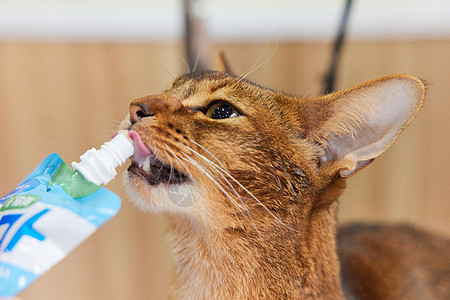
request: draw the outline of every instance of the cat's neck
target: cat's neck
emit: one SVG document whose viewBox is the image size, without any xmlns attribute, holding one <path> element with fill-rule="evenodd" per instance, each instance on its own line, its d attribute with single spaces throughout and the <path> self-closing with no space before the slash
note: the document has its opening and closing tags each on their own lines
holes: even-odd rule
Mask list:
<svg viewBox="0 0 450 300">
<path fill-rule="evenodd" d="M 281 297 L 289 299 L 343 299 L 339 276 L 339 266 L 336 251 L 335 238 L 336 200 L 325 209 L 309 212 L 308 220 L 303 225 L 301 231 L 295 232 L 276 221 L 265 228 L 260 228 L 260 233 L 254 235 L 238 230 L 228 230 L 213 232 L 207 230 L 191 219 L 178 216 L 169 217 L 170 230 L 173 238 L 177 275 L 173 291 L 175 299 L 255 299 L 264 298 L 273 299 Z"/>
</svg>

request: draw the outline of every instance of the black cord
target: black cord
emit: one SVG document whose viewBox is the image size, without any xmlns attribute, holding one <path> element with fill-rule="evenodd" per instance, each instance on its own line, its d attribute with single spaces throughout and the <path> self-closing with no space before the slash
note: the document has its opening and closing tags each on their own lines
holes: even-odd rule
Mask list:
<svg viewBox="0 0 450 300">
<path fill-rule="evenodd" d="M 328 73 L 325 75 L 323 83 L 324 83 L 324 88 L 323 93 L 326 94 L 333 92 L 335 88 L 337 69 L 339 62 L 341 56 L 342 48 L 344 42 L 347 29 L 348 21 L 352 4 L 352 0 L 347 0 L 342 17 L 337 35 L 334 42 L 331 61 Z"/>
<path fill-rule="evenodd" d="M 195 62 L 195 57 L 193 43 L 193 23 L 194 21 L 192 17 L 192 1 L 190 0 L 184 0 L 183 2 L 184 20 L 185 29 L 184 34 L 184 41 L 186 56 L 186 58 L 189 70 L 192 70 L 194 66 Z"/>
<path fill-rule="evenodd" d="M 190 72 L 193 72 L 197 70 L 203 70 L 208 69 L 208 50 L 207 39 L 202 18 L 195 13 L 194 6 L 203 0 L 183 0 L 184 10 L 184 18 L 185 28 L 184 39 L 186 58 Z"/>
</svg>

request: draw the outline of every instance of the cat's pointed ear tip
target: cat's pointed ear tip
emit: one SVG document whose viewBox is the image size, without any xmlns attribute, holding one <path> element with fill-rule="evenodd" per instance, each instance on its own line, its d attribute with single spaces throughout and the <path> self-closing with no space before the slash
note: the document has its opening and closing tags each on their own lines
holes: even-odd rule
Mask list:
<svg viewBox="0 0 450 300">
<path fill-rule="evenodd" d="M 393 74 L 379 78 L 356 87 L 356 91 L 360 87 L 365 87 L 375 92 L 376 97 L 380 97 L 384 94 L 398 95 L 395 99 L 405 103 L 410 103 L 410 106 L 416 114 L 421 107 L 424 101 L 427 89 L 427 83 L 423 80 L 415 76 L 407 74 Z M 386 99 L 388 98 L 382 97 L 381 99 Z"/>
<path fill-rule="evenodd" d="M 403 84 L 405 89 L 411 90 L 411 99 L 415 105 L 414 104 L 416 114 L 421 107 L 422 107 L 425 97 L 427 90 L 427 82 L 419 78 L 412 75 L 406 74 L 401 74 L 396 77 L 402 82 L 397 84 L 399 84 L 399 88 L 401 89 L 401 84 Z"/>
<path fill-rule="evenodd" d="M 402 83 L 406 83 L 407 85 L 411 86 L 416 89 L 419 93 L 424 94 L 429 83 L 422 79 L 412 75 L 406 74 L 393 74 L 395 75 L 390 75 L 383 78 L 381 78 L 381 80 L 386 79 L 390 80 L 394 82 Z"/>
</svg>

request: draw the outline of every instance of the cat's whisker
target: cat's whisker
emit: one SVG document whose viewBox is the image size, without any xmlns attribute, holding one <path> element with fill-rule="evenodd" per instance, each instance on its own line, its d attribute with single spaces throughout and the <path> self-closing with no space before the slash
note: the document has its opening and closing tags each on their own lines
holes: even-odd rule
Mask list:
<svg viewBox="0 0 450 300">
<path fill-rule="evenodd" d="M 185 161 L 186 160 L 196 167 L 200 170 L 212 180 L 213 180 L 216 185 L 220 186 L 221 191 L 225 193 L 227 197 L 229 197 L 237 206 L 241 212 L 246 211 L 248 212 L 248 209 L 237 203 L 231 196 L 223 187 L 219 181 L 217 177 L 207 170 L 196 161 L 194 160 L 186 154 L 182 152 L 182 154 L 186 157 Z"/>
<path fill-rule="evenodd" d="M 247 220 L 249 221 L 256 230 L 259 234 L 259 232 L 251 215 L 250 212 L 246 206 L 240 195 L 229 181 L 222 173 L 222 172 L 213 166 L 214 165 L 208 164 L 214 168 L 214 169 L 222 178 L 232 190 L 239 200 L 241 204 L 239 204 L 233 199 L 231 199 L 235 205 L 239 208 L 241 212 L 245 211 L 248 216 Z M 183 154 L 187 156 L 184 152 Z"/>
<path fill-rule="evenodd" d="M 194 176 L 193 176 L 187 167 L 174 152 L 167 144 L 163 143 L 167 149 L 171 152 L 172 156 L 182 165 L 188 174 L 190 178 L 194 183 L 194 184 L 196 183 L 195 180 Z M 180 177 L 182 176 L 180 173 Z"/>
<path fill-rule="evenodd" d="M 113 134 L 117 132 L 117 130 L 109 129 L 105 129 L 103 130 L 92 130 L 96 133 L 99 133 L 103 135 L 108 135 L 112 136 Z"/>
<path fill-rule="evenodd" d="M 227 192 L 227 196 L 232 202 L 242 213 L 246 212 L 246 218 L 255 229 L 259 236 L 260 232 L 255 224 L 250 212 L 246 206 L 241 196 L 236 190 L 232 184 L 229 181 L 222 173 L 219 169 L 217 169 L 214 165 L 209 163 L 210 166 L 214 168 L 214 169 L 222 178 L 232 190 L 239 200 L 241 204 L 237 203 Z M 187 156 L 184 152 L 183 154 Z"/>
<path fill-rule="evenodd" d="M 227 184 L 233 191 L 233 192 L 237 197 L 239 200 L 241 204 L 240 206 L 236 201 L 234 203 L 240 207 L 245 207 L 245 210 L 247 217 L 248 215 L 247 219 L 255 229 L 259 236 L 260 234 L 260 232 L 255 224 L 255 223 L 248 208 L 246 206 L 242 198 L 230 182 L 219 170 L 212 165 L 211 165 L 217 172 Z"/>
<path fill-rule="evenodd" d="M 157 172 L 157 176 L 159 176 L 159 175 L 163 169 L 164 168 L 164 164 L 163 166 L 162 164 Z"/>
<path fill-rule="evenodd" d="M 178 157 L 174 152 L 167 144 L 163 143 L 167 150 L 169 150 L 171 153 L 173 158 L 174 158 L 182 165 L 183 165 L 186 171 L 189 175 L 191 179 L 194 183 L 195 185 L 195 180 L 191 173 L 187 167 Z M 191 199 L 193 199 L 193 193 L 189 193 L 189 189 L 185 189 L 184 192 L 183 196 L 186 196 L 186 193 L 191 194 Z M 172 171 L 174 170 L 174 168 L 171 160 L 171 173 L 169 176 L 169 183 L 172 175 Z M 180 182 L 183 176 L 182 173 L 178 168 L 177 170 L 179 174 L 180 178 Z M 168 157 L 168 153 L 164 150 L 164 151 Z"/>
<path fill-rule="evenodd" d="M 194 141 L 192 141 L 193 143 L 197 145 L 203 149 L 213 157 L 222 167 L 222 169 L 221 169 L 210 160 L 207 158 L 203 156 L 202 158 L 221 175 L 222 178 L 227 182 L 234 192 L 237 195 L 243 206 L 245 206 L 241 196 L 240 195 L 229 181 L 224 177 L 222 173 L 226 168 L 215 155 L 214 155 L 204 147 Z M 187 146 L 186 147 L 193 152 L 198 155 L 201 156 L 198 152 L 191 148 Z"/>
<path fill-rule="evenodd" d="M 226 182 L 228 184 L 240 201 L 243 207 L 244 206 L 245 208 L 245 205 L 242 199 L 242 198 L 239 194 L 231 184 L 222 173 L 218 169 L 213 166 L 215 165 L 210 164 L 217 172 Z M 194 141 L 191 141 L 206 151 L 210 154 L 221 164 L 221 162 L 210 152 L 202 146 Z M 191 151 L 191 148 L 190 147 L 186 147 L 189 148 Z M 207 163 L 209 163 L 208 160 Z M 247 209 L 246 209 L 247 211 L 249 210 Z M 184 154 L 186 155 L 185 152 Z M 223 164 L 222 165 L 224 168 Z"/>
<path fill-rule="evenodd" d="M 223 187 L 213 175 L 204 168 L 196 161 L 186 154 L 182 152 L 183 156 L 186 156 L 183 159 L 190 163 L 198 169 L 210 179 L 225 195 L 238 209 L 244 216 L 252 225 L 255 229 L 259 236 L 260 232 L 259 231 L 252 221 L 247 217 L 245 213 L 242 213 L 247 209 L 243 209 Z M 234 211 L 233 213 L 235 216 L 241 227 L 249 239 L 249 237 L 247 231 L 240 220 L 238 216 Z"/>
<path fill-rule="evenodd" d="M 194 160 L 185 154 L 184 153 L 182 154 L 186 156 L 186 158 L 182 158 L 185 160 L 190 163 L 201 171 L 210 178 L 215 185 L 221 189 L 232 202 L 233 204 L 233 200 L 231 197 L 222 187 L 219 182 L 218 182 L 214 179 L 212 174 L 211 174 L 202 167 Z M 234 211 L 233 213 L 241 227 L 249 239 L 248 233 L 240 220 L 238 216 Z"/>
<path fill-rule="evenodd" d="M 225 167 L 219 159 L 207 149 L 205 147 L 198 143 L 192 140 L 191 142 L 194 143 L 194 144 L 202 149 L 210 155 L 212 156 L 212 158 L 216 160 L 221 166 L 225 168 Z"/>
<path fill-rule="evenodd" d="M 188 149 L 209 163 L 214 166 L 225 174 L 233 181 L 237 184 L 247 193 L 263 207 L 267 212 L 284 226 L 289 229 L 295 232 L 299 232 L 299 231 L 291 227 L 286 224 L 278 217 L 271 211 L 255 196 L 245 187 L 228 172 L 223 168 L 219 166 L 193 149 L 189 146 L 185 145 Z"/>
<path fill-rule="evenodd" d="M 122 120 L 111 120 L 110 122 L 110 126 L 111 125 L 115 126 L 113 127 L 116 128 L 124 121 Z M 114 130 L 116 130 L 115 128 Z"/>
<path fill-rule="evenodd" d="M 168 158 L 170 166 L 169 180 L 167 181 L 170 183 L 173 177 L 174 173 L 174 169 L 171 157 L 169 155 L 165 149 L 163 149 L 164 152 Z M 168 148 L 168 147 L 165 143 L 166 148 Z"/>
<path fill-rule="evenodd" d="M 241 196 L 236 190 L 232 184 L 226 178 L 219 169 L 217 169 L 214 165 L 210 163 L 210 167 L 211 165 L 226 182 L 228 185 L 233 191 L 235 195 L 236 195 L 243 206 L 246 206 Z M 214 158 L 223 168 L 223 169 L 227 169 L 226 168 L 218 158 L 208 150 L 204 147 L 198 143 L 192 140 L 191 142 L 192 142 L 196 145 L 201 148 Z M 250 218 L 252 223 L 254 223 L 253 218 L 252 218 L 249 210 L 247 208 L 249 218 Z M 209 160 L 208 158 L 208 162 L 209 164 Z M 196 152 L 197 154 L 199 153 L 197 152 Z"/>
</svg>

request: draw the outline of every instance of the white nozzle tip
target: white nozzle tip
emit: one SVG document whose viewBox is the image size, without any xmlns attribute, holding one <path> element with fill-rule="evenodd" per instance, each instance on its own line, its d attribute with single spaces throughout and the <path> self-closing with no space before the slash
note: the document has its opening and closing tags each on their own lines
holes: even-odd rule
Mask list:
<svg viewBox="0 0 450 300">
<path fill-rule="evenodd" d="M 115 168 L 121 165 L 130 157 L 134 154 L 133 140 L 129 138 L 128 131 L 124 130 L 119 132 L 111 141 L 104 143 L 99 150 L 92 148 L 80 157 L 80 163 L 73 162 L 72 167 L 79 172 L 88 180 L 98 185 L 102 184 L 106 184 L 114 178 L 116 174 Z"/>
</svg>

